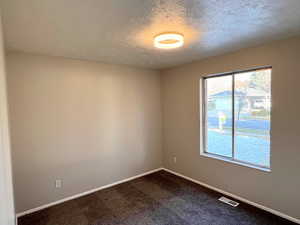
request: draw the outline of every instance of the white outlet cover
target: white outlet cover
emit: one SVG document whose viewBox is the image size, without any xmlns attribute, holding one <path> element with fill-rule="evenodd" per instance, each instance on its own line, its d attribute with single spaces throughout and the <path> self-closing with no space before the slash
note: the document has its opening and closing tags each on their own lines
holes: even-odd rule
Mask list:
<svg viewBox="0 0 300 225">
<path fill-rule="evenodd" d="M 60 180 L 56 180 L 55 183 L 55 187 L 57 188 L 61 188 L 62 184 L 62 181 Z"/>
</svg>

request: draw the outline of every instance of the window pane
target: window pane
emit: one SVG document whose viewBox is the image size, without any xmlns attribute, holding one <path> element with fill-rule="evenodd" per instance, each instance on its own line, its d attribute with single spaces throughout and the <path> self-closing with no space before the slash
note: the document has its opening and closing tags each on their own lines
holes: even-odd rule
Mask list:
<svg viewBox="0 0 300 225">
<path fill-rule="evenodd" d="M 206 152 L 215 154 L 223 156 L 232 157 L 232 76 L 223 76 L 221 77 L 210 78 L 206 79 L 206 143 Z"/>
<path fill-rule="evenodd" d="M 235 143 L 234 158 L 238 160 L 266 167 L 270 167 L 270 120 L 271 98 L 271 69 L 263 69 L 265 70 L 260 70 L 235 74 Z"/>
</svg>

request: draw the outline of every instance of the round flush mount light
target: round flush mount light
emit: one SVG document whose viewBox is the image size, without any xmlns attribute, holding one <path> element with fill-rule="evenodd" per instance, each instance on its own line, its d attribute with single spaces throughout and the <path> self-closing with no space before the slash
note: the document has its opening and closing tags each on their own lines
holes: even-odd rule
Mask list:
<svg viewBox="0 0 300 225">
<path fill-rule="evenodd" d="M 183 46 L 184 42 L 184 37 L 182 34 L 176 33 L 161 33 L 163 34 L 156 35 L 154 38 L 154 46 L 158 48 L 165 49 L 170 49 L 177 48 Z"/>
</svg>

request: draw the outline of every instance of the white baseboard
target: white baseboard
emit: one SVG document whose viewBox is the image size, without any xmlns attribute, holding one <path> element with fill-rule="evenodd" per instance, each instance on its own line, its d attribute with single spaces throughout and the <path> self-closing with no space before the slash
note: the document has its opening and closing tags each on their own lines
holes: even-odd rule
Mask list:
<svg viewBox="0 0 300 225">
<path fill-rule="evenodd" d="M 110 184 L 106 185 L 90 190 L 74 195 L 57 201 L 44 205 L 31 209 L 25 211 L 20 213 L 17 213 L 16 216 L 17 218 L 22 216 L 36 212 L 64 202 L 81 197 L 110 187 L 126 182 L 136 179 L 141 177 L 158 171 L 163 170 L 163 168 L 158 168 L 153 170 L 152 170 L 135 176 L 118 181 Z"/>
<path fill-rule="evenodd" d="M 164 170 L 175 175 L 183 178 L 215 191 L 231 197 L 240 201 L 261 209 L 271 213 L 278 216 L 286 219 L 295 223 L 300 224 L 300 220 L 292 217 L 276 210 L 270 208 L 251 201 L 236 195 L 212 186 L 202 182 L 196 180 L 166 168 L 159 168 L 152 170 L 132 177 L 116 182 L 106 185 L 81 193 L 60 200 L 44 205 L 19 213 L 16 216 L 17 218 L 25 215 L 30 214 L 55 205 L 74 199 L 93 193 L 103 189 L 105 189 L 122 183 L 127 182 L 146 175 L 162 170 Z"/>
<path fill-rule="evenodd" d="M 231 197 L 240 201 L 248 204 L 263 210 L 271 213 L 278 216 L 293 222 L 299 224 L 300 224 L 300 220 L 273 209 L 270 208 L 251 201 L 236 195 L 220 189 L 207 184 L 194 179 L 181 174 L 173 171 L 169 169 L 163 168 L 163 170 L 164 170 L 175 175 L 198 184 L 207 188 L 223 194 Z"/>
</svg>

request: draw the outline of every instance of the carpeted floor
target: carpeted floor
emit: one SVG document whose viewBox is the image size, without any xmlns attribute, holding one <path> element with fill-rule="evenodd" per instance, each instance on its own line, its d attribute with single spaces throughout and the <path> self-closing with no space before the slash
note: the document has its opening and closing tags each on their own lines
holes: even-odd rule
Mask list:
<svg viewBox="0 0 300 225">
<path fill-rule="evenodd" d="M 164 171 L 160 171 L 140 178 L 106 189 L 97 192 L 56 206 L 19 218 L 18 225 L 277 225 L 294 224 L 271 214 L 245 204 L 240 204 L 236 209 L 217 200 L 221 195 L 191 182 L 178 177 Z"/>
</svg>

